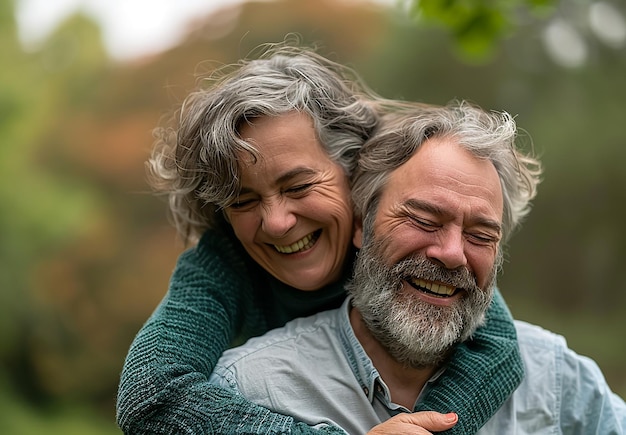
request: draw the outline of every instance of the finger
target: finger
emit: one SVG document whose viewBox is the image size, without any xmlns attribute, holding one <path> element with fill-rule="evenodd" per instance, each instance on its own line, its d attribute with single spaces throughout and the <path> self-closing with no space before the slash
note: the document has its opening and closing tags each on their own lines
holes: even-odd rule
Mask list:
<svg viewBox="0 0 626 435">
<path fill-rule="evenodd" d="M 449 429 L 457 423 L 458 417 L 456 413 L 450 413 L 444 414 L 432 411 L 423 411 L 409 414 L 398 414 L 393 418 L 398 418 L 399 421 L 421 427 L 430 431 L 441 431 Z"/>
</svg>

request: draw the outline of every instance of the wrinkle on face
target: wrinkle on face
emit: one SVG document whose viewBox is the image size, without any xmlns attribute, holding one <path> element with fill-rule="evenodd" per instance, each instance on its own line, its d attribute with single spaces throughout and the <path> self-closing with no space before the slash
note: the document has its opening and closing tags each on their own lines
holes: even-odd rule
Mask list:
<svg viewBox="0 0 626 435">
<path fill-rule="evenodd" d="M 261 155 L 257 161 L 243 156 L 240 168 L 242 188 L 234 205 L 226 209 L 226 213 L 237 237 L 252 258 L 276 278 L 293 287 L 303 290 L 316 290 L 338 279 L 343 272 L 351 241 L 353 220 L 348 179 L 342 167 L 331 159 L 317 138 L 311 117 L 295 111 L 275 117 L 262 117 L 242 127 L 240 134 L 243 139 L 255 145 Z M 303 247 L 294 252 L 290 249 L 279 251 L 276 246 L 290 246 L 303 240 L 308 240 L 311 234 L 320 235 L 311 239 L 314 247 Z"/>
</svg>

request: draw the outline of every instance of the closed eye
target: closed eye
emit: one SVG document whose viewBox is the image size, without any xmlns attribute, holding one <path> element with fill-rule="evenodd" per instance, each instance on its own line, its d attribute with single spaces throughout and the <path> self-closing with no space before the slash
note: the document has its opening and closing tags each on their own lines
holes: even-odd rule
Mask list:
<svg viewBox="0 0 626 435">
<path fill-rule="evenodd" d="M 229 208 L 236 210 L 245 210 L 254 207 L 258 201 L 258 199 L 250 198 L 248 199 L 238 200 L 230 205 Z"/>
<path fill-rule="evenodd" d="M 289 188 L 285 190 L 285 193 L 290 194 L 296 194 L 303 193 L 310 189 L 313 185 L 314 184 L 309 183 L 307 184 L 303 184 L 294 186 Z"/>
<path fill-rule="evenodd" d="M 413 216 L 409 217 L 413 223 L 422 229 L 426 231 L 432 232 L 437 230 L 440 226 L 437 224 L 431 221 Z"/>
<path fill-rule="evenodd" d="M 498 242 L 498 238 L 491 235 L 486 234 L 474 233 L 466 233 L 469 241 L 474 244 L 479 245 L 490 245 Z"/>
</svg>

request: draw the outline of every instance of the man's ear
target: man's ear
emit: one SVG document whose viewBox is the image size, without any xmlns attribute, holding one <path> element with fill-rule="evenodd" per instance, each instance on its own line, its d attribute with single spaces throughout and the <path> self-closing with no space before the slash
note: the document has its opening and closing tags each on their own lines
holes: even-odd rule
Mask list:
<svg viewBox="0 0 626 435">
<path fill-rule="evenodd" d="M 353 239 L 353 243 L 356 248 L 360 249 L 362 248 L 363 228 L 363 224 L 361 219 L 359 218 L 355 218 L 354 227 Z"/>
</svg>

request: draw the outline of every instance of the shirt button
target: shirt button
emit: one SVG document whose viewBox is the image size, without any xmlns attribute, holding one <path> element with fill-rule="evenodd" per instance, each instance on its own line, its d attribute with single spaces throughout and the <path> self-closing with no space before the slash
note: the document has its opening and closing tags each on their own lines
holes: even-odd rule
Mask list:
<svg viewBox="0 0 626 435">
<path fill-rule="evenodd" d="M 368 388 L 364 386 L 363 389 L 365 395 L 369 397 L 369 390 Z"/>
</svg>

